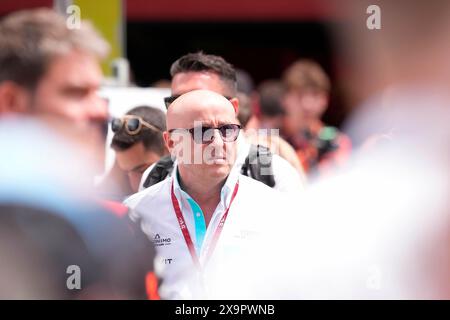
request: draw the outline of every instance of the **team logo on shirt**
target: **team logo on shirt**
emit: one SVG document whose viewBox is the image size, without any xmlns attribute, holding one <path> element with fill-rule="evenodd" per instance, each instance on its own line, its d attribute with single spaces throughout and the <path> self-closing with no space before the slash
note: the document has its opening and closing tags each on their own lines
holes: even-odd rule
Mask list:
<svg viewBox="0 0 450 320">
<path fill-rule="evenodd" d="M 171 243 L 171 238 L 163 238 L 158 234 L 156 234 L 154 238 L 153 242 L 155 246 L 159 246 L 170 245 Z"/>
</svg>

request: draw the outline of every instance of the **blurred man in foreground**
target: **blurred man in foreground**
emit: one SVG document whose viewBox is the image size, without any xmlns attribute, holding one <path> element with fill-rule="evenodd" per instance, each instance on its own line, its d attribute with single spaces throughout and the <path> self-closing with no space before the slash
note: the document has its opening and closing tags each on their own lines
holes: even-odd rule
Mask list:
<svg viewBox="0 0 450 320">
<path fill-rule="evenodd" d="M 67 129 L 69 123 L 70 130 L 86 136 L 82 142 L 85 146 L 89 142 L 94 149 L 103 146 L 107 116 L 107 105 L 97 94 L 102 78 L 99 61 L 108 54 L 109 47 L 106 41 L 101 38 L 89 24 L 83 23 L 80 29 L 67 29 L 64 18 L 47 9 L 18 12 L 5 17 L 2 21 L 0 27 L 0 105 L 0 115 L 4 116 L 23 115 L 31 115 L 57 121 L 59 127 Z M 98 151 L 94 153 L 102 160 L 102 154 Z"/>
<path fill-rule="evenodd" d="M 381 30 L 365 29 L 367 16 L 362 14 L 373 1 L 351 2 L 349 24 L 337 34 L 337 39 L 352 76 L 344 82 L 350 86 L 353 101 L 358 101 L 359 108 L 353 113 L 346 127 L 353 141 L 364 141 L 374 134 L 392 132 L 391 139 L 380 141 L 369 148 L 358 149 L 342 171 L 313 184 L 298 207 L 297 223 L 283 224 L 282 233 L 275 233 L 239 266 L 225 265 L 224 269 L 234 276 L 218 278 L 222 284 L 220 293 L 230 298 L 291 299 L 450 299 L 450 160 L 450 126 L 450 89 L 450 44 L 447 40 L 450 29 L 450 1 L 425 2 L 420 0 L 378 1 L 383 16 Z M 282 236 L 285 245 L 281 247 L 272 239 Z M 290 258 L 280 272 L 280 262 L 286 257 Z M 236 290 L 237 284 L 252 290 Z M 249 276 L 249 270 L 258 270 L 253 277 Z M 266 259 L 265 252 L 273 253 L 271 259 Z M 277 220 L 271 224 L 276 229 Z"/>
<path fill-rule="evenodd" d="M 82 23 L 80 29 L 67 29 L 65 18 L 48 9 L 15 12 L 0 21 L 0 148 L 5 154 L 0 163 L 0 198 L 2 214 L 2 228 L 15 230 L 22 226 L 22 232 L 6 233 L 2 241 L 0 262 L 8 258 L 8 252 L 17 249 L 15 253 L 25 259 L 11 259 L 0 276 L 0 282 L 5 283 L 11 291 L 1 292 L 3 298 L 144 298 L 148 295 L 146 279 L 152 270 L 153 250 L 149 241 L 137 230 L 130 229 L 128 222 L 115 216 L 93 197 L 93 177 L 99 171 L 103 158 L 105 129 L 107 117 L 106 103 L 96 94 L 102 78 L 99 62 L 108 52 L 108 45 L 88 24 Z M 30 274 L 23 274 L 31 281 L 30 286 L 44 282 L 49 291 L 25 291 L 17 295 L 13 294 L 21 283 L 9 278 L 10 271 L 21 267 L 15 263 L 33 261 L 34 256 L 43 266 Z M 63 279 L 69 263 L 81 267 L 81 286 L 74 291 Z M 77 240 L 60 239 L 68 229 L 67 236 Z M 121 214 L 127 214 L 124 206 Z M 33 251 L 36 255 L 28 256 Z"/>
</svg>

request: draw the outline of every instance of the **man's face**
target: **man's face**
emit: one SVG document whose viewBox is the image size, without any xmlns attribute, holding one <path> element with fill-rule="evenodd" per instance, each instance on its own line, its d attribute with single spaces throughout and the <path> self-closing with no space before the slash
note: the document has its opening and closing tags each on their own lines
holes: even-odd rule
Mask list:
<svg viewBox="0 0 450 320">
<path fill-rule="evenodd" d="M 120 169 L 126 172 L 131 186 L 134 192 L 138 192 L 139 186 L 143 173 L 147 168 L 160 159 L 160 155 L 150 150 L 146 150 L 142 142 L 138 142 L 130 148 L 126 150 L 122 151 L 117 151 L 116 154 L 117 163 Z"/>
<path fill-rule="evenodd" d="M 44 116 L 48 115 L 63 120 L 67 120 L 68 124 L 76 129 L 89 131 L 95 139 L 102 139 L 102 130 L 108 116 L 107 105 L 105 101 L 96 94 L 101 82 L 102 75 L 98 60 L 93 56 L 87 53 L 74 50 L 65 55 L 57 57 L 51 62 L 46 72 L 39 82 L 35 90 L 32 100 L 30 111 L 37 115 Z"/>
<path fill-rule="evenodd" d="M 229 142 L 225 142 L 222 138 L 218 130 L 209 130 L 208 135 L 214 137 L 212 142 L 207 143 L 195 142 L 190 133 L 183 130 L 172 132 L 169 136 L 168 146 L 171 151 L 178 158 L 180 169 L 186 171 L 198 181 L 220 181 L 226 178 L 230 172 L 236 158 L 236 141 Z M 212 98 L 210 95 L 200 94 L 196 90 L 196 95 L 182 101 L 174 102 L 169 109 L 168 116 L 168 129 L 173 129 L 177 128 L 186 129 L 205 127 L 216 128 L 226 124 L 237 124 L 233 107 L 230 102 L 219 96 L 215 95 Z"/>
<path fill-rule="evenodd" d="M 320 120 L 321 117 L 326 108 L 328 102 L 327 97 L 324 93 L 310 91 L 300 92 L 296 90 L 289 90 L 284 97 L 283 103 L 286 113 L 285 122 L 284 126 L 287 133 L 294 134 L 303 129 L 312 121 Z"/>
</svg>

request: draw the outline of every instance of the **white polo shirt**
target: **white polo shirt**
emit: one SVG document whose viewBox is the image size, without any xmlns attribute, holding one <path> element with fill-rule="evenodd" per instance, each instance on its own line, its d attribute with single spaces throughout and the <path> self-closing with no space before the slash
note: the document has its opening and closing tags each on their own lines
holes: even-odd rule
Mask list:
<svg viewBox="0 0 450 320">
<path fill-rule="evenodd" d="M 255 180 L 242 175 L 236 170 L 232 170 L 223 187 L 221 193 L 220 203 L 216 209 L 206 230 L 201 222 L 202 214 L 201 210 L 192 198 L 179 187 L 175 166 L 174 173 L 171 177 L 132 196 L 126 200 L 125 204 L 131 208 L 131 219 L 141 224 L 142 229 L 155 244 L 158 255 L 156 263 L 156 268 L 163 279 L 160 294 L 162 298 L 171 299 L 187 299 L 208 298 L 208 284 L 202 281 L 212 265 L 225 261 L 239 260 L 239 256 L 244 255 L 252 250 L 258 243 L 258 238 L 267 232 L 270 220 L 280 214 L 280 205 L 284 205 L 288 201 L 280 193 Z M 196 268 L 177 219 L 171 198 L 171 188 L 174 183 L 174 193 L 177 199 L 191 238 L 203 269 L 202 274 Z M 210 259 L 206 262 L 206 254 L 211 243 L 219 223 L 231 201 L 233 191 L 237 182 L 239 182 L 238 190 L 230 209 L 219 239 Z"/>
</svg>

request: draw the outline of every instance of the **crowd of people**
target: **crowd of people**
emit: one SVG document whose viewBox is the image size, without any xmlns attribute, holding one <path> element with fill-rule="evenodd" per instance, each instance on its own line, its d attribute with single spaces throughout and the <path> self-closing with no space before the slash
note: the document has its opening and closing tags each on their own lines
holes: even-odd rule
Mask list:
<svg viewBox="0 0 450 320">
<path fill-rule="evenodd" d="M 184 54 L 170 65 L 170 95 L 164 99 L 166 113 L 151 105 L 137 105 L 120 117 L 110 118 L 107 101 L 97 94 L 103 80 L 99 62 L 108 54 L 109 45 L 85 20 L 78 29 L 68 29 L 64 17 L 47 8 L 15 12 L 0 20 L 0 236 L 0 298 L 100 299 L 325 298 L 450 298 L 450 212 L 446 197 L 449 168 L 447 161 L 450 134 L 444 120 L 450 111 L 445 91 L 410 91 L 403 64 L 398 66 L 395 82 L 379 89 L 347 123 L 346 133 L 322 121 L 329 104 L 333 84 L 321 65 L 311 59 L 299 59 L 287 68 L 279 79 L 268 79 L 255 86 L 250 75 L 220 56 L 200 51 Z M 94 177 L 104 173 L 106 134 L 109 129 L 114 134 L 108 148 L 115 150 L 115 165 L 94 185 Z M 354 148 L 355 135 L 365 141 Z M 423 117 L 423 104 L 430 110 Z M 433 74 L 426 64 L 419 66 Z M 370 128 L 370 134 L 360 134 Z"/>
</svg>

